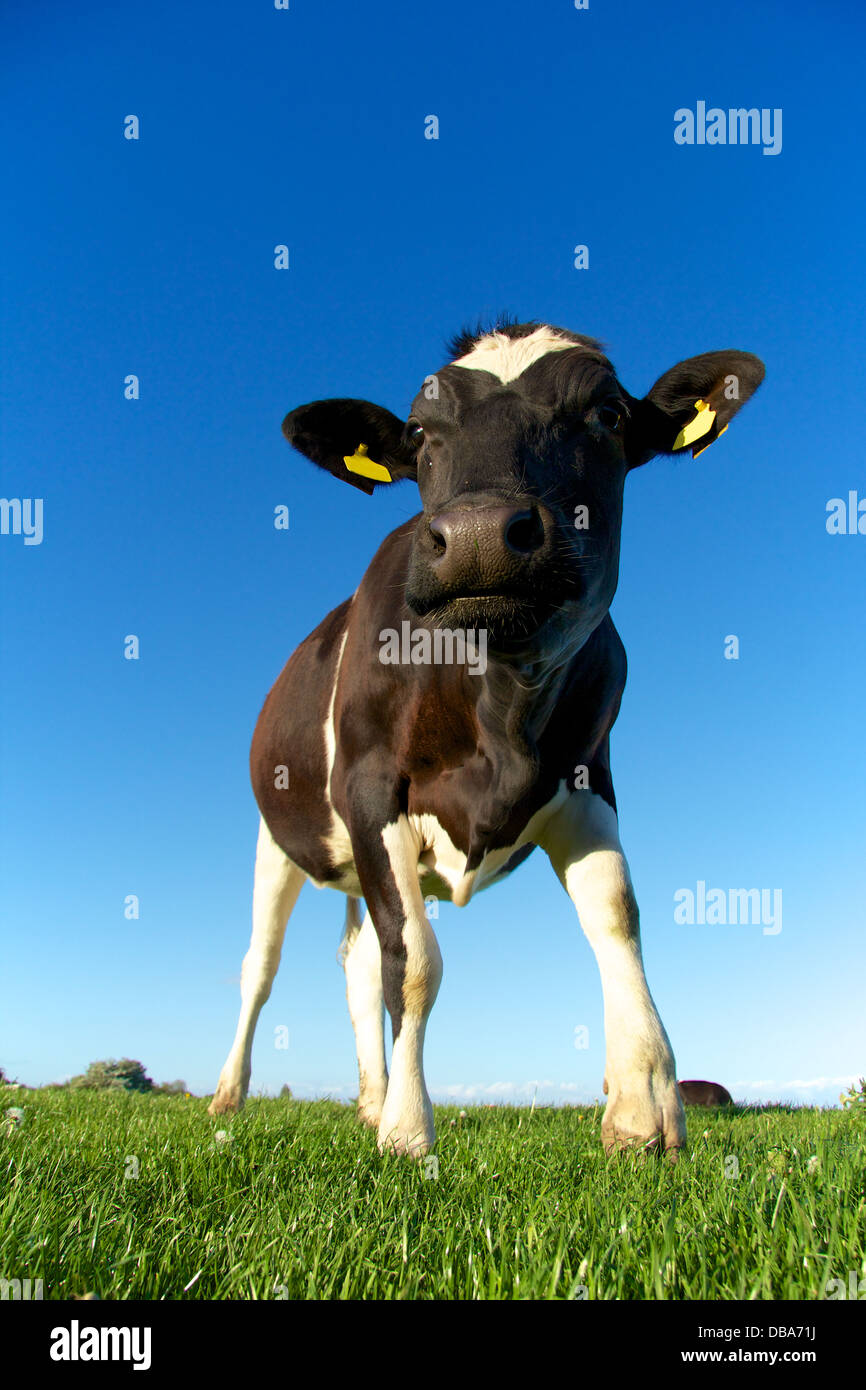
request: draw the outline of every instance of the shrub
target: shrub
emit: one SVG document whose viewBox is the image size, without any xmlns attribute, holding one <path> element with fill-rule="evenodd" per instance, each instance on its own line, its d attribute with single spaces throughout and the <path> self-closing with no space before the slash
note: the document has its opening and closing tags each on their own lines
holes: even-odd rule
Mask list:
<svg viewBox="0 0 866 1390">
<path fill-rule="evenodd" d="M 118 1061 L 113 1059 L 92 1062 L 84 1075 L 73 1077 L 69 1084 L 73 1089 L 106 1089 L 145 1092 L 153 1090 L 153 1083 L 140 1062 L 127 1058 Z"/>
</svg>

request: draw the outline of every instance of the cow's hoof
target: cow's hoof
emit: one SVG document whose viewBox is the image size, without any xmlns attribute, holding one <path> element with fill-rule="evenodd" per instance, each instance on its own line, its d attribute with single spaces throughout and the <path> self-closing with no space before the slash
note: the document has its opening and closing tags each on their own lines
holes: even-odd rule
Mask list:
<svg viewBox="0 0 866 1390">
<path fill-rule="evenodd" d="M 402 1126 L 392 1129 L 385 1134 L 380 1123 L 378 1142 L 378 1149 L 381 1154 L 392 1154 L 417 1158 L 424 1157 L 432 1148 L 435 1142 L 435 1134 L 420 1127 L 415 1130 Z"/>
<path fill-rule="evenodd" d="M 242 1087 L 229 1085 L 220 1082 L 212 1101 L 208 1108 L 208 1113 L 213 1116 L 236 1113 L 241 1110 L 244 1104 L 244 1096 Z"/>
<path fill-rule="evenodd" d="M 674 1082 L 654 1087 L 651 1082 L 642 1088 L 632 1087 L 612 1090 L 602 1123 L 602 1141 L 605 1151 L 609 1155 L 625 1150 L 634 1150 L 646 1153 L 663 1153 L 671 1162 L 676 1162 L 679 1152 L 686 1145 L 686 1122 L 681 1100 Z"/>
<path fill-rule="evenodd" d="M 356 1117 L 359 1123 L 378 1131 L 381 1122 L 382 1104 L 377 1104 L 373 1102 L 367 1102 L 363 1103 L 359 1100 L 357 1108 Z"/>
</svg>

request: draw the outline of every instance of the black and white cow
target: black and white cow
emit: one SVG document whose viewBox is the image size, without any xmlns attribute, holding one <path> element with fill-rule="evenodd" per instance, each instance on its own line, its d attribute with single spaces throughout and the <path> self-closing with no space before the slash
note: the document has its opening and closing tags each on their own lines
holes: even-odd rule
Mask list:
<svg viewBox="0 0 866 1390">
<path fill-rule="evenodd" d="M 601 1134 L 607 1151 L 635 1143 L 677 1151 L 686 1139 L 671 1047 L 647 986 L 641 956 L 638 911 L 619 837 L 608 747 L 627 675 L 624 649 L 608 612 L 616 587 L 625 475 L 657 454 L 701 450 L 716 438 L 763 379 L 763 364 L 751 354 L 731 350 L 706 353 L 672 367 L 641 400 L 626 392 L 597 341 L 546 324 L 505 322 L 454 340 L 451 363 L 426 380 L 405 422 L 380 406 L 352 398 L 320 401 L 291 411 L 282 426 L 289 442 L 319 466 L 362 490 L 408 478 L 418 483 L 424 510 L 384 539 L 354 596 L 332 611 L 293 654 L 264 702 L 251 747 L 252 783 L 261 813 L 256 861 L 251 945 L 243 963 L 240 1024 L 210 1109 L 213 1115 L 241 1107 L 250 1080 L 253 1031 L 278 967 L 287 919 L 306 878 L 349 894 L 342 953 L 359 1063 L 359 1116 L 377 1129 L 379 1147 L 419 1155 L 434 1143 L 433 1115 L 421 1065 L 425 1027 L 442 979 L 441 955 L 424 903 L 428 894 L 465 906 L 479 889 L 504 878 L 538 846 L 548 855 L 599 961 L 605 1005 L 607 1102 Z M 391 1015 L 393 1043 L 390 1078 L 386 1069 L 382 1001 Z"/>
</svg>

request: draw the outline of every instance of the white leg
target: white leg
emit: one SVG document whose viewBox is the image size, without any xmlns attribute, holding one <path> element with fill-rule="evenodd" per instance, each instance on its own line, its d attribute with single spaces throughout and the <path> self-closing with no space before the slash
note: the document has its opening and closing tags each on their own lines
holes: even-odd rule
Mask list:
<svg viewBox="0 0 866 1390">
<path fill-rule="evenodd" d="M 379 1149 L 420 1156 L 427 1152 L 435 1141 L 433 1113 L 423 1074 L 423 1048 L 426 1024 L 442 979 L 442 958 L 436 938 L 425 911 L 417 875 L 418 845 L 404 815 L 381 832 L 400 906 L 399 912 L 388 911 L 383 900 L 378 906 L 377 932 L 383 952 L 383 965 L 387 951 L 392 974 L 385 977 L 387 1003 L 393 1019 L 399 1018 L 399 1029 L 393 1045 L 390 1076 L 378 1134 Z"/>
<path fill-rule="evenodd" d="M 347 909 L 346 931 L 340 953 L 346 976 L 346 995 L 355 1036 L 359 1071 L 358 1119 L 378 1129 L 388 1085 L 384 1037 L 384 998 L 382 976 L 381 949 L 370 914 L 366 911 L 363 923 L 359 922 L 357 900 L 350 898 Z"/>
<path fill-rule="evenodd" d="M 673 1153 L 685 1144 L 685 1117 L 677 1088 L 673 1052 L 646 983 L 641 953 L 638 911 L 627 865 L 619 840 L 616 814 L 602 798 L 589 791 L 576 792 L 544 828 L 543 846 L 578 912 L 580 921 L 597 959 L 603 988 L 607 1055 L 605 1088 L 609 1096 L 602 1126 L 602 1139 L 607 1152 L 631 1145 L 661 1145 Z"/>
<path fill-rule="evenodd" d="M 261 819 L 256 853 L 253 904 L 253 925 L 250 946 L 243 962 L 241 981 L 241 1009 L 234 1043 L 220 1075 L 218 1086 L 209 1110 L 212 1115 L 239 1110 L 244 1103 L 250 1079 L 253 1036 L 261 1008 L 268 998 L 278 968 L 286 925 L 306 876 L 275 843 L 263 819 Z"/>
</svg>

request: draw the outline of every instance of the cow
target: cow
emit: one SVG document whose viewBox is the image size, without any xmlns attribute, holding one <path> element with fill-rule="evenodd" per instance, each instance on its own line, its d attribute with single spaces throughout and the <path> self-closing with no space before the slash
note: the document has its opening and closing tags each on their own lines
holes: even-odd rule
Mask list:
<svg viewBox="0 0 866 1390">
<path fill-rule="evenodd" d="M 324 399 L 292 410 L 282 424 L 287 440 L 314 464 L 366 494 L 409 478 L 418 485 L 423 510 L 385 537 L 354 595 L 335 608 L 294 652 L 265 700 L 251 743 L 251 777 L 260 817 L 254 876 L 252 940 L 243 964 L 239 1026 L 209 1110 L 215 1115 L 240 1109 L 249 1085 L 253 1031 L 278 967 L 286 923 L 306 879 L 348 895 L 341 955 L 359 1062 L 358 1117 L 376 1130 L 379 1150 L 421 1156 L 435 1143 L 433 1113 L 423 1074 L 423 1036 L 442 976 L 442 958 L 424 900 L 442 898 L 464 907 L 480 889 L 502 881 L 538 847 L 545 853 L 578 914 L 600 969 L 605 1011 L 607 1102 L 600 1136 L 607 1153 L 635 1146 L 676 1155 L 687 1139 L 673 1053 L 644 976 L 636 899 L 619 836 L 608 743 L 627 677 L 625 651 L 608 612 L 617 587 L 625 475 L 658 454 L 699 453 L 718 438 L 764 378 L 764 364 L 746 351 L 713 351 L 684 360 L 663 374 L 642 399 L 625 390 L 598 340 L 542 322 L 505 318 L 452 339 L 447 365 L 426 378 L 405 420 L 376 404 L 351 398 Z M 390 1016 L 393 1040 L 390 1076 L 385 1059 L 383 1002 Z M 527 933 L 514 952 L 531 950 Z"/>
<path fill-rule="evenodd" d="M 684 1105 L 698 1105 L 706 1107 L 724 1106 L 734 1104 L 730 1093 L 722 1084 L 701 1080 L 682 1080 L 678 1084 L 679 1093 Z"/>
</svg>

